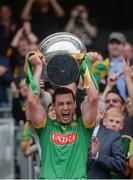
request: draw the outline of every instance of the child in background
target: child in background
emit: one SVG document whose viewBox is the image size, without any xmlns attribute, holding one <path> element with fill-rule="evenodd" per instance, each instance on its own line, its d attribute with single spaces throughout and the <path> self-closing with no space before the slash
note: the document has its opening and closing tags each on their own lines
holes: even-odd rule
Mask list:
<svg viewBox="0 0 133 180">
<path fill-rule="evenodd" d="M 122 135 L 123 148 L 125 156 L 125 159 L 127 163 L 126 171 L 125 171 L 124 175 L 122 174 L 116 174 L 112 172 L 112 178 L 115 179 L 124 179 L 131 178 L 131 174 L 133 170 L 132 163 L 129 162 L 133 161 L 133 141 L 132 137 L 126 135 Z M 121 131 L 123 129 L 125 116 L 124 112 L 119 109 L 119 108 L 114 107 L 109 109 L 105 112 L 105 115 L 103 121 L 103 125 L 107 128 L 117 131 Z"/>
</svg>

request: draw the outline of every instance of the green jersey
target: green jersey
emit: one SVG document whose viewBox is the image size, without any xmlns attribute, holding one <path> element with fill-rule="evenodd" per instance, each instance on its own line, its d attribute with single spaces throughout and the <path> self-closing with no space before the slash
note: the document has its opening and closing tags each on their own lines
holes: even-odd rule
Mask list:
<svg viewBox="0 0 133 180">
<path fill-rule="evenodd" d="M 47 118 L 46 126 L 44 128 L 36 129 L 37 133 L 39 137 L 41 149 L 41 156 L 42 158 L 41 163 L 41 167 L 40 178 L 53 179 L 76 179 L 74 178 L 82 179 L 87 178 L 86 171 L 87 159 L 88 149 L 90 145 L 91 141 L 91 137 L 93 132 L 94 127 L 90 128 L 85 128 L 81 117 L 79 117 L 76 121 L 71 123 L 67 125 L 62 124 L 56 121 L 50 120 L 52 119 Z"/>
</svg>

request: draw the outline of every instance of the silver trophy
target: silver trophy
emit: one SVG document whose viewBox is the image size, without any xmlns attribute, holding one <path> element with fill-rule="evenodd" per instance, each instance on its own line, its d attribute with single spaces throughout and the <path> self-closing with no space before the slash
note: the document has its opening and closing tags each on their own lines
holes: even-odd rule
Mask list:
<svg viewBox="0 0 133 180">
<path fill-rule="evenodd" d="M 44 68 L 42 75 L 46 79 L 56 85 L 66 85 L 70 84 L 75 81 L 76 81 L 79 76 L 79 70 L 80 66 L 73 56 L 73 54 L 75 54 L 86 53 L 87 51 L 85 45 L 76 35 L 70 33 L 62 32 L 58 32 L 60 33 L 55 33 L 47 37 L 41 42 L 39 47 L 39 51 L 43 53 L 45 57 L 47 63 L 47 67 Z"/>
</svg>

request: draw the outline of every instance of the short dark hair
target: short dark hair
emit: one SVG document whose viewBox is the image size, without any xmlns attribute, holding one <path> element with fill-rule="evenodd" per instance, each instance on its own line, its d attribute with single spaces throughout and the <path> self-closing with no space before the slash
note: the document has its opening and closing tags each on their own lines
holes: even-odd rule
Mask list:
<svg viewBox="0 0 133 180">
<path fill-rule="evenodd" d="M 56 96 L 59 95 L 68 94 L 72 94 L 73 99 L 75 102 L 75 97 L 73 92 L 71 92 L 73 91 L 65 87 L 60 87 L 56 89 L 52 97 L 52 101 L 54 105 L 55 104 Z"/>
<path fill-rule="evenodd" d="M 123 105 L 125 102 L 124 98 L 121 96 L 117 88 L 117 87 L 114 86 L 114 88 L 108 92 L 106 96 L 111 93 L 117 94 L 120 98 L 122 102 Z"/>
</svg>

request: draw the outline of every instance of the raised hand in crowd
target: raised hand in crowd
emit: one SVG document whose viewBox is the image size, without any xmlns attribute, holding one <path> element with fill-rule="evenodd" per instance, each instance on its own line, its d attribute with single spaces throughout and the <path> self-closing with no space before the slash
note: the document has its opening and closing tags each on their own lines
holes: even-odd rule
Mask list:
<svg viewBox="0 0 133 180">
<path fill-rule="evenodd" d="M 97 34 L 97 30 L 96 26 L 95 26 L 90 22 L 89 11 L 87 7 L 83 4 L 77 4 L 77 5 L 73 7 L 70 13 L 70 17 L 66 25 L 65 26 L 64 31 L 73 33 L 80 37 L 81 38 L 87 47 L 88 51 L 90 48 L 93 44 L 93 39 L 96 38 Z"/>
<path fill-rule="evenodd" d="M 133 75 L 132 77 L 133 73 L 133 66 L 130 66 L 129 60 L 125 61 L 123 63 L 123 71 L 125 78 L 128 92 L 129 98 L 130 96 L 132 103 L 133 101 L 133 92 L 132 94 L 133 90 Z"/>
<path fill-rule="evenodd" d="M 96 52 L 88 52 L 87 54 L 92 64 L 99 59 L 99 54 Z"/>
<path fill-rule="evenodd" d="M 36 35 L 32 32 L 31 23 L 28 21 L 24 21 L 22 27 L 18 30 L 11 43 L 12 48 L 13 47 L 17 47 L 21 38 L 24 37 L 26 37 L 30 42 L 31 43 L 37 43 L 38 39 Z"/>
<path fill-rule="evenodd" d="M 64 10 L 60 4 L 59 4 L 57 0 L 47 0 L 49 1 L 45 0 L 27 0 L 27 2 L 22 12 L 21 17 L 22 20 L 31 20 L 32 16 L 31 18 L 31 10 L 34 3 L 37 3 L 40 7 L 44 13 L 48 13 L 46 12 L 49 11 L 49 5 L 51 4 L 53 8 L 53 9 L 58 17 L 63 17 L 65 15 Z"/>
<path fill-rule="evenodd" d="M 38 41 L 38 39 L 36 35 L 32 32 L 31 23 L 28 21 L 24 21 L 22 28 L 23 30 L 23 34 L 25 34 L 28 39 L 29 39 L 31 43 L 37 43 Z"/>
<path fill-rule="evenodd" d="M 105 88 L 101 98 L 104 100 L 107 94 L 111 89 L 112 91 L 113 86 L 117 85 L 116 84 L 117 79 L 119 76 L 119 74 L 115 73 L 117 74 L 112 74 L 112 76 L 108 77 L 107 82 L 107 84 Z"/>
<path fill-rule="evenodd" d="M 129 60 L 124 60 L 123 63 L 123 72 L 125 77 L 128 76 L 130 76 L 131 70 L 130 68 L 130 64 Z"/>
<path fill-rule="evenodd" d="M 31 0 L 27 0 L 27 3 L 26 3 L 22 12 L 21 19 L 24 20 L 31 20 L 32 27 L 33 31 L 40 41 L 52 33 L 61 31 L 62 27 L 62 22 L 65 12 L 61 4 L 56 0 L 35 0 L 37 1 Z"/>
<path fill-rule="evenodd" d="M 36 1 L 34 0 L 27 0 L 27 2 L 22 12 L 21 17 L 22 20 L 30 20 L 31 19 L 31 15 L 30 12 L 34 2 Z"/>
<path fill-rule="evenodd" d="M 65 15 L 64 9 L 62 7 L 58 2 L 57 0 L 49 0 L 49 1 L 51 4 L 54 10 L 57 15 L 57 16 L 62 17 Z"/>
<path fill-rule="evenodd" d="M 88 12 L 85 6 L 86 5 L 77 5 L 73 8 L 75 9 L 72 9 L 70 18 L 68 23 L 65 28 L 65 31 L 72 32 L 73 32 L 74 28 L 75 28 L 76 24 L 79 24 L 76 22 L 81 22 L 79 23 L 82 27 L 83 25 L 88 34 L 92 37 L 96 37 L 97 33 L 97 31 L 96 27 L 95 27 L 92 25 L 90 23 L 88 19 Z"/>
</svg>

